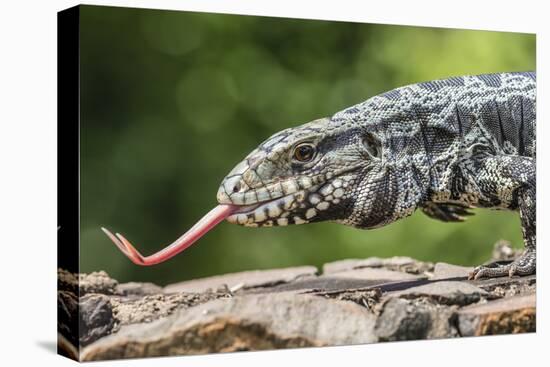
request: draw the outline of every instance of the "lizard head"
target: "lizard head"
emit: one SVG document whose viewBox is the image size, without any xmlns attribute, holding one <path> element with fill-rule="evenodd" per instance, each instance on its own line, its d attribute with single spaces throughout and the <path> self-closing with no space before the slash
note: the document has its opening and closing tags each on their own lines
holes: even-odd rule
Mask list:
<svg viewBox="0 0 550 367">
<path fill-rule="evenodd" d="M 365 185 L 360 184 L 371 171 L 380 165 L 382 154 L 381 143 L 375 136 L 353 125 L 324 118 L 276 133 L 257 147 L 224 178 L 217 193 L 217 199 L 220 204 L 238 206 L 239 208 L 227 218 L 228 222 L 252 227 L 281 226 L 331 220 L 361 227 L 363 219 L 354 217 L 357 213 L 356 207 L 367 193 L 359 188 Z"/>
<path fill-rule="evenodd" d="M 389 149 L 383 153 L 384 140 L 374 130 L 373 124 L 357 124 L 354 119 L 334 117 L 321 119 L 293 128 L 284 130 L 272 136 L 255 149 L 224 178 L 218 191 L 217 198 L 219 205 L 210 211 L 189 230 L 170 245 L 149 256 L 143 256 L 123 235 L 101 228 L 120 250 L 136 264 L 146 266 L 164 262 L 189 247 L 225 218 L 232 223 L 253 227 L 266 226 L 281 226 L 323 221 L 333 221 L 361 228 L 376 228 L 410 214 L 414 211 L 418 197 L 422 193 L 411 176 L 419 176 L 406 167 L 401 172 Z"/>
</svg>

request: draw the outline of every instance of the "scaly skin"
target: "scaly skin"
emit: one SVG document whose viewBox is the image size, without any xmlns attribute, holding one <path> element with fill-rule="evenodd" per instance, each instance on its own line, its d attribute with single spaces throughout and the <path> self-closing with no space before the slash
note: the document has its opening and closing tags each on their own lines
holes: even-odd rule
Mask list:
<svg viewBox="0 0 550 367">
<path fill-rule="evenodd" d="M 366 229 L 383 226 L 410 215 L 418 208 L 431 217 L 445 221 L 462 221 L 472 207 L 519 210 L 525 246 L 525 253 L 510 264 L 477 267 L 471 274 L 472 278 L 535 274 L 536 247 L 536 180 L 535 175 L 536 141 L 536 77 L 534 73 L 507 73 L 457 77 L 405 86 L 371 98 L 334 115 L 281 131 L 269 138 L 237 165 L 222 182 L 217 197 L 220 204 L 243 205 L 242 210 L 228 217 L 228 221 L 247 226 L 280 226 L 325 221 L 331 221 Z"/>
</svg>

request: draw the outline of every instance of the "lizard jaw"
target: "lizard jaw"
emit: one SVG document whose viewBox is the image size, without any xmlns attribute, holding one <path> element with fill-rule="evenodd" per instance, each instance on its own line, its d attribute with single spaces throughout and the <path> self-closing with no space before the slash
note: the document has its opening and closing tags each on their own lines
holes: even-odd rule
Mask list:
<svg viewBox="0 0 550 367">
<path fill-rule="evenodd" d="M 278 198 L 243 207 L 236 210 L 233 214 L 229 215 L 226 219 L 230 223 L 242 225 L 250 227 L 267 226 L 271 226 L 275 223 L 279 225 L 286 225 L 288 221 L 287 217 L 291 211 L 298 207 L 299 203 L 298 198 L 303 200 L 304 194 L 304 190 L 296 193 L 291 194 Z"/>
<path fill-rule="evenodd" d="M 294 193 L 270 200 L 265 201 L 252 205 L 245 206 L 237 209 L 226 218 L 228 222 L 249 227 L 260 227 L 283 226 L 291 224 L 302 224 L 309 223 L 319 212 L 327 209 L 331 204 L 323 200 L 322 196 L 317 193 L 320 185 L 316 185 L 306 190 L 301 190 Z"/>
</svg>

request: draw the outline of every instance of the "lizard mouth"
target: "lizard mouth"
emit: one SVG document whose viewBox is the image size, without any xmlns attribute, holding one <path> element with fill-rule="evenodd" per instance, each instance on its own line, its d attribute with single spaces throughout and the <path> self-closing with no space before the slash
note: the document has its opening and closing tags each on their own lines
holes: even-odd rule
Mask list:
<svg viewBox="0 0 550 367">
<path fill-rule="evenodd" d="M 226 218 L 228 222 L 251 227 L 255 227 L 284 226 L 288 224 L 297 224 L 306 223 L 308 218 L 303 218 L 297 215 L 291 215 L 299 208 L 306 209 L 306 202 L 307 190 L 300 190 L 292 194 L 246 206 L 237 206 L 236 210 Z M 312 187 L 311 190 L 315 191 L 317 187 Z M 309 211 L 310 215 L 313 214 L 313 211 Z"/>
</svg>

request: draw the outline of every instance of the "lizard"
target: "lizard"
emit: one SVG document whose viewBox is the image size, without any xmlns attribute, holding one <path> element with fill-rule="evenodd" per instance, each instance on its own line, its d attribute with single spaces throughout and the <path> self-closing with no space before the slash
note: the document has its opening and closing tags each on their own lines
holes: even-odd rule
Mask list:
<svg viewBox="0 0 550 367">
<path fill-rule="evenodd" d="M 122 235 L 103 230 L 127 256 L 140 265 L 150 265 L 164 260 L 187 247 L 224 218 L 231 223 L 252 227 L 267 227 L 330 221 L 362 229 L 371 229 L 385 226 L 420 210 L 430 217 L 446 222 L 464 221 L 474 207 L 519 211 L 524 245 L 524 253 L 509 264 L 496 263 L 477 266 L 470 274 L 471 279 L 534 274 L 536 270 L 536 72 L 510 72 L 453 77 L 403 86 L 375 96 L 332 115 L 277 132 L 262 143 L 233 168 L 220 184 L 216 197 L 219 205 L 185 235 L 160 252 L 145 259 Z"/>
</svg>

